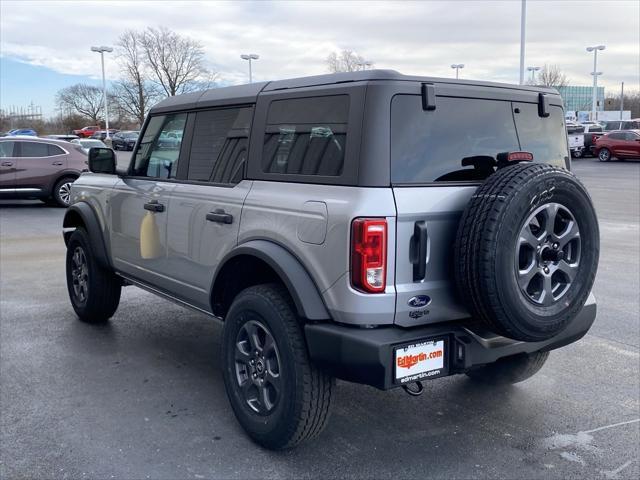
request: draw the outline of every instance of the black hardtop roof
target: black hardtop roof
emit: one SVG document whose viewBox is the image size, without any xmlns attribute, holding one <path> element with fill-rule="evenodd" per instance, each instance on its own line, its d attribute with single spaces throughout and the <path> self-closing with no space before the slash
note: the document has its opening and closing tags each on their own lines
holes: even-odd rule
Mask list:
<svg viewBox="0 0 640 480">
<path fill-rule="evenodd" d="M 493 82 L 435 77 L 428 77 L 404 75 L 394 70 L 367 70 L 352 72 L 336 73 L 287 79 L 234 86 L 214 88 L 170 97 L 158 103 L 151 109 L 151 113 L 159 113 L 171 111 L 236 104 L 254 103 L 261 92 L 336 84 L 376 81 L 396 81 L 419 82 L 439 84 L 456 84 L 472 86 L 521 90 L 559 95 L 556 89 L 545 87 L 540 87 Z"/>
</svg>

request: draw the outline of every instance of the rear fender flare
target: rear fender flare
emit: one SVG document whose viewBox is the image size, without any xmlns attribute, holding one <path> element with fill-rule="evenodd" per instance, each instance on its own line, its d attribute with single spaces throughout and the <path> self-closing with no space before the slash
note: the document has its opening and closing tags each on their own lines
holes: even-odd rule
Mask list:
<svg viewBox="0 0 640 480">
<path fill-rule="evenodd" d="M 294 302 L 298 314 L 302 317 L 309 320 L 327 320 L 331 318 L 326 308 L 316 285 L 303 265 L 293 254 L 278 244 L 264 240 L 253 240 L 238 246 L 226 255 L 220 263 L 211 285 L 215 285 L 218 275 L 228 261 L 240 255 L 246 255 L 253 256 L 263 261 L 276 272 L 289 292 Z"/>
</svg>

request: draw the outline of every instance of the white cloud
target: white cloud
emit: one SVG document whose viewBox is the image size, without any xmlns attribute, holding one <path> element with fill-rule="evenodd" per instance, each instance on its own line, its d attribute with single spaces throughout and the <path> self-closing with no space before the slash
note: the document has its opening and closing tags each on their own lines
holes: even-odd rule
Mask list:
<svg viewBox="0 0 640 480">
<path fill-rule="evenodd" d="M 246 82 L 246 64 L 239 57 L 240 53 L 257 53 L 262 56 L 254 66 L 254 79 L 261 80 L 325 73 L 324 59 L 331 50 L 351 47 L 381 68 L 392 68 L 408 74 L 451 76 L 450 63 L 465 63 L 462 77 L 514 82 L 518 79 L 520 1 L 376 2 L 254 2 L 75 2 L 71 3 L 12 1 L 3 0 L 1 8 L 1 54 L 63 73 L 96 76 L 101 72 L 97 55 L 89 51 L 90 45 L 113 44 L 124 30 L 162 25 L 203 42 L 208 61 L 226 83 Z M 603 43 L 608 47 L 600 56 L 598 69 L 606 73 L 598 80 L 608 88 L 616 88 L 623 79 L 630 88 L 639 88 L 640 52 L 640 3 L 636 1 L 540 1 L 528 0 L 526 65 L 558 64 L 574 84 L 591 84 L 592 56 L 585 51 L 587 45 Z M 117 75 L 117 67 L 112 56 L 106 64 L 109 77 Z"/>
</svg>

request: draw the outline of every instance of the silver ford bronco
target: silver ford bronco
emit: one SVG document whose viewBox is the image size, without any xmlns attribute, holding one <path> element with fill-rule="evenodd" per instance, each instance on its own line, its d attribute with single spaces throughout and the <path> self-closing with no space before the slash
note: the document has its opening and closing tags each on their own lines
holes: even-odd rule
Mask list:
<svg viewBox="0 0 640 480">
<path fill-rule="evenodd" d="M 576 341 L 587 333 L 597 313 L 591 292 L 599 256 L 598 223 L 590 197 L 571 171 L 562 100 L 554 89 L 471 81 L 405 76 L 393 71 L 373 70 L 220 88 L 168 98 L 150 110 L 127 168 L 119 169 L 112 149 L 91 149 L 89 168 L 72 186 L 72 204 L 64 218 L 67 281 L 72 307 L 83 322 L 104 322 L 116 313 L 122 286 L 133 285 L 223 321 L 222 370 L 229 401 L 243 429 L 258 443 L 273 450 L 287 448 L 319 435 L 328 420 L 335 377 L 384 389 L 399 387 L 414 395 L 422 393 L 422 381 L 459 373 L 489 384 L 520 382 L 540 370 L 551 351 Z"/>
</svg>

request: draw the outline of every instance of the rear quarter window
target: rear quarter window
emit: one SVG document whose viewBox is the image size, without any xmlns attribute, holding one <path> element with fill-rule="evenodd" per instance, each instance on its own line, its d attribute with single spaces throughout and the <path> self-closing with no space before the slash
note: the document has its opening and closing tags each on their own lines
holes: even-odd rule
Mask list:
<svg viewBox="0 0 640 480">
<path fill-rule="evenodd" d="M 274 101 L 269 105 L 263 148 L 261 169 L 265 173 L 272 173 L 286 175 L 339 176 L 343 172 L 346 143 L 349 108 L 349 95 L 335 95 L 279 100 Z"/>
</svg>

